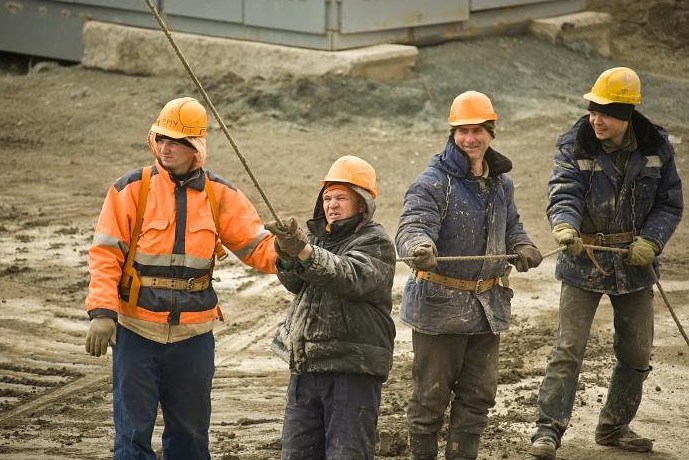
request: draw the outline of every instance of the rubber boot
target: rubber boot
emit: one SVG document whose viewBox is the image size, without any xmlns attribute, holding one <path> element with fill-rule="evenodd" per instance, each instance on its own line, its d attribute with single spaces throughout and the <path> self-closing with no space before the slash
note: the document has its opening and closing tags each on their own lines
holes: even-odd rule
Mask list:
<svg viewBox="0 0 689 460">
<path fill-rule="evenodd" d="M 409 441 L 411 456 L 411 460 L 436 460 L 438 453 L 438 437 L 437 433 L 427 434 L 417 434 L 409 433 Z"/>
<path fill-rule="evenodd" d="M 471 433 L 456 431 L 450 431 L 448 433 L 446 449 L 446 460 L 453 460 L 476 459 L 478 455 L 480 440 L 480 435 Z"/>
</svg>

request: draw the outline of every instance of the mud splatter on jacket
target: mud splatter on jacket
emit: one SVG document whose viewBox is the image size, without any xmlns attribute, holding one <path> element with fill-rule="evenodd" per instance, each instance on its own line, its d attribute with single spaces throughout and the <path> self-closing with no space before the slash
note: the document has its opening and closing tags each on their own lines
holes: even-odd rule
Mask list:
<svg viewBox="0 0 689 460">
<path fill-rule="evenodd" d="M 391 293 L 394 275 L 396 257 L 393 244 L 381 225 L 371 221 L 376 206 L 369 193 L 357 187 L 352 187 L 367 200 L 368 213 L 334 223 L 332 233 L 325 232 L 325 220 L 320 192 L 315 208 L 314 218 L 307 223 L 310 231 L 309 238 L 314 251 L 310 264 L 287 270 L 278 269 L 278 278 L 287 289 L 296 295 L 284 322 L 280 324 L 271 348 L 289 365 L 292 373 L 321 372 L 341 372 L 370 374 L 386 380 L 391 367 L 395 333 L 395 326 L 390 314 L 392 306 Z"/>
<path fill-rule="evenodd" d="M 661 127 L 653 124 L 639 112 L 633 111 L 631 122 L 638 148 L 630 153 L 625 175 L 620 184 L 610 155 L 605 153 L 586 116 L 579 119 L 573 128 L 558 139 L 553 172 L 548 185 L 549 198 L 547 212 L 551 225 L 568 222 L 582 233 L 618 233 L 636 230 L 639 235 L 656 243 L 661 251 L 675 230 L 681 219 L 683 208 L 682 184 L 675 165 L 674 150 L 668 140 L 667 132 Z M 597 269 L 585 252 L 574 258 L 560 254 L 556 265 L 556 276 L 567 283 L 592 291 L 614 294 L 634 292 L 652 286 L 654 282 L 648 268 L 627 265 L 619 255 L 608 252 L 595 252 L 595 257 L 608 275 Z M 628 247 L 623 244 L 616 247 Z"/>
<path fill-rule="evenodd" d="M 512 169 L 511 161 L 490 147 L 486 153 L 485 159 L 489 166 L 489 175 L 485 188 L 480 188 L 478 181 L 470 179 L 470 166 L 467 157 L 459 150 L 451 135 L 444 151 L 433 158 L 426 170 L 417 177 L 406 193 L 396 239 L 397 252 L 404 258 L 418 245 L 429 240 L 434 242 L 439 256 L 462 256 L 510 253 L 518 244 L 532 244 L 523 228 L 513 197 L 514 187 L 511 179 L 506 173 Z M 431 334 L 466 334 L 491 332 L 496 334 L 508 329 L 510 323 L 512 290 L 502 286 L 497 286 L 481 294 L 449 288 L 442 285 L 410 277 L 405 287 L 401 308 L 401 320 L 419 332 Z M 436 273 L 466 280 L 489 279 L 503 275 L 509 267 L 505 260 L 439 262 Z"/>
</svg>

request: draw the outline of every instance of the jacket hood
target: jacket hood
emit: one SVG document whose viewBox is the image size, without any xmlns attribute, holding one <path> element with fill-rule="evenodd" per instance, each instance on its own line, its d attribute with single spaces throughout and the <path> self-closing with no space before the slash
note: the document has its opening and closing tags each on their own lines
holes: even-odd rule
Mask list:
<svg viewBox="0 0 689 460">
<path fill-rule="evenodd" d="M 469 175 L 470 169 L 469 159 L 464 151 L 457 147 L 451 134 L 443 152 L 435 156 L 431 161 L 430 165 L 438 168 L 452 175 L 459 177 L 465 177 Z M 487 163 L 489 168 L 489 177 L 494 177 L 512 170 L 512 163 L 510 159 L 489 147 L 485 154 L 484 159 Z"/>
<path fill-rule="evenodd" d="M 318 236 L 323 236 L 326 232 L 327 221 L 325 216 L 325 212 L 323 208 L 323 200 L 322 196 L 327 184 L 326 184 L 319 191 L 315 206 L 312 219 L 307 222 L 308 227 L 312 233 Z M 376 208 L 375 200 L 370 192 L 358 186 L 351 184 L 346 184 L 364 200 L 366 210 L 361 214 L 361 219 L 352 232 L 355 232 L 372 221 Z M 350 219 L 345 219 L 341 222 L 350 221 Z M 333 225 L 337 226 L 338 221 Z"/>
<path fill-rule="evenodd" d="M 196 151 L 190 171 L 203 167 L 207 157 L 207 139 L 200 137 L 186 137 L 185 139 L 193 145 Z M 150 131 L 148 135 L 148 144 L 156 160 L 159 161 L 160 153 L 157 147 L 157 143 L 155 141 L 156 133 Z"/>
</svg>

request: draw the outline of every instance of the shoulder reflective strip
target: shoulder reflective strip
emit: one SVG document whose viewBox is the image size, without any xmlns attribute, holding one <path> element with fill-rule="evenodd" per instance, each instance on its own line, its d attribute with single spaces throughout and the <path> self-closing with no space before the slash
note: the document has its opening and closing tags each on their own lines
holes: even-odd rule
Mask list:
<svg viewBox="0 0 689 460">
<path fill-rule="evenodd" d="M 118 247 L 124 254 L 128 253 L 129 247 L 121 240 L 112 236 L 101 233 L 95 233 L 94 235 L 92 244 L 95 246 L 99 246 Z"/>
<path fill-rule="evenodd" d="M 647 160 L 646 167 L 655 168 L 659 168 L 663 165 L 662 164 L 661 158 L 657 155 L 653 155 L 651 156 L 647 156 Z"/>
<path fill-rule="evenodd" d="M 602 170 L 601 166 L 596 162 L 591 160 L 577 160 L 577 163 L 580 170 L 585 171 L 591 171 L 593 172 Z"/>
<path fill-rule="evenodd" d="M 174 255 L 156 255 L 144 254 L 139 251 L 136 255 L 135 259 L 138 264 L 152 266 L 182 266 L 194 269 L 207 269 L 211 267 L 212 263 L 211 259 L 205 259 L 193 257 L 186 255 L 172 254 Z"/>
<path fill-rule="evenodd" d="M 249 244 L 238 250 L 232 251 L 237 257 L 241 259 L 251 254 L 265 237 L 270 233 L 266 229 L 261 229 L 257 234 L 257 235 Z"/>
</svg>

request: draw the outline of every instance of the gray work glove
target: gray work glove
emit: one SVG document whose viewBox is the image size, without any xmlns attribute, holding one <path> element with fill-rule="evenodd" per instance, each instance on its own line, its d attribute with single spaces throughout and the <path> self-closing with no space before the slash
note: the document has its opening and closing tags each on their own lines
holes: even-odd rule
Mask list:
<svg viewBox="0 0 689 460">
<path fill-rule="evenodd" d="M 642 237 L 636 237 L 629 247 L 629 251 L 625 260 L 627 264 L 635 266 L 647 266 L 653 263 L 659 251 L 658 246 L 653 242 Z"/>
<path fill-rule="evenodd" d="M 91 320 L 88 332 L 86 338 L 85 346 L 86 352 L 93 356 L 98 356 L 105 355 L 109 344 L 116 344 L 116 324 L 114 319 L 109 317 L 104 316 L 94 318 Z"/>
<path fill-rule="evenodd" d="M 427 242 L 418 245 L 409 252 L 409 256 L 414 257 L 409 263 L 411 267 L 417 270 L 430 271 L 434 271 L 437 267 L 438 264 L 436 256 L 437 251 L 433 243 Z"/>
<path fill-rule="evenodd" d="M 536 246 L 529 244 L 522 244 L 514 247 L 514 253 L 519 257 L 513 263 L 518 272 L 526 272 L 528 269 L 538 267 L 543 259 L 541 252 Z"/>
<path fill-rule="evenodd" d="M 279 225 L 277 221 L 270 221 L 263 226 L 274 235 L 276 236 L 276 248 L 280 257 L 285 255 L 292 260 L 296 259 L 298 255 L 308 243 L 308 239 L 306 234 L 293 216 L 284 221 L 284 225 Z"/>
<path fill-rule="evenodd" d="M 578 256 L 583 250 L 583 242 L 579 235 L 579 233 L 572 225 L 565 223 L 561 223 L 552 228 L 552 234 L 558 245 L 562 245 L 566 246 L 563 251 L 566 255 L 573 256 Z"/>
</svg>

